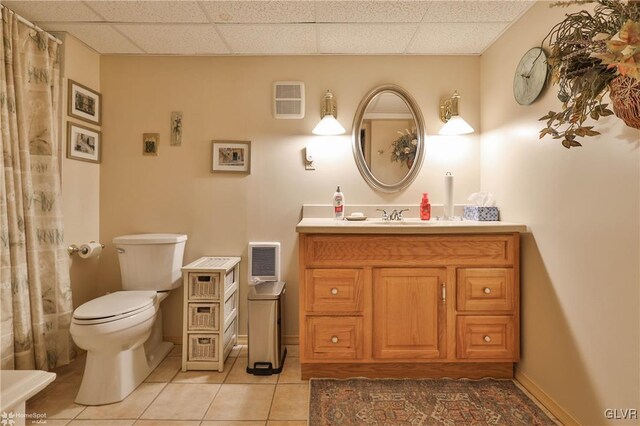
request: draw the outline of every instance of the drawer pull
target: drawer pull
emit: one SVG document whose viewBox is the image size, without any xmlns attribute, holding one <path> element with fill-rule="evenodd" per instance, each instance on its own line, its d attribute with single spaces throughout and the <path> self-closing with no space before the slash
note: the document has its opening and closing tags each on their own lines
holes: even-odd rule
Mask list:
<svg viewBox="0 0 640 426">
<path fill-rule="evenodd" d="M 331 341 L 331 342 L 335 344 L 338 343 L 339 340 L 337 336 L 332 336 Z"/>
<path fill-rule="evenodd" d="M 336 288 L 332 288 L 331 290 L 331 294 L 333 295 L 337 295 L 338 293 L 338 289 Z"/>
<path fill-rule="evenodd" d="M 484 341 L 488 343 L 491 342 L 491 337 L 489 335 L 485 335 L 483 339 L 484 339 Z"/>
<path fill-rule="evenodd" d="M 491 293 L 491 289 L 489 287 L 485 287 L 483 290 L 483 291 L 485 294 L 489 294 Z"/>
</svg>

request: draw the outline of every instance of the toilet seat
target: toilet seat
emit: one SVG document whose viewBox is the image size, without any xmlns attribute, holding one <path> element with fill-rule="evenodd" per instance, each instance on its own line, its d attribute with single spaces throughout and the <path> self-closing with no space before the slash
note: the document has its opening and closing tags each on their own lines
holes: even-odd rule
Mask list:
<svg viewBox="0 0 640 426">
<path fill-rule="evenodd" d="M 92 300 L 83 304 L 74 311 L 73 316 L 73 322 L 80 325 L 101 324 L 116 321 L 136 315 L 154 307 L 156 300 L 156 291 L 118 291 Z"/>
</svg>

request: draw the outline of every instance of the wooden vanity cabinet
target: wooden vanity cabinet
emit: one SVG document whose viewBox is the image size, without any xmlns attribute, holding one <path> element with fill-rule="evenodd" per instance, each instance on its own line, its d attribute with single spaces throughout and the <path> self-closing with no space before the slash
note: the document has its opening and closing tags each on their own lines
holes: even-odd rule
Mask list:
<svg viewBox="0 0 640 426">
<path fill-rule="evenodd" d="M 513 377 L 513 364 L 519 360 L 519 233 L 463 235 L 396 235 L 304 234 L 300 235 L 300 331 L 302 377 L 470 377 Z"/>
</svg>

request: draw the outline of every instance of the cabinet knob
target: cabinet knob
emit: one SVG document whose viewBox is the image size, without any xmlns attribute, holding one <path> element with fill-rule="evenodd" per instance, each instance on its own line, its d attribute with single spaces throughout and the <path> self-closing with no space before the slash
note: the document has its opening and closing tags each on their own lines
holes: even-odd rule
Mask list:
<svg viewBox="0 0 640 426">
<path fill-rule="evenodd" d="M 335 344 L 338 343 L 339 340 L 337 336 L 332 336 L 331 341 L 331 342 Z"/>
<path fill-rule="evenodd" d="M 331 294 L 333 295 L 337 295 L 338 293 L 338 289 L 336 288 L 332 288 L 331 290 Z"/>
<path fill-rule="evenodd" d="M 485 294 L 489 294 L 491 293 L 491 289 L 489 287 L 485 287 L 483 290 L 483 291 Z"/>
<path fill-rule="evenodd" d="M 489 335 L 485 335 L 483 339 L 484 339 L 484 341 L 488 343 L 491 342 L 491 337 Z"/>
</svg>

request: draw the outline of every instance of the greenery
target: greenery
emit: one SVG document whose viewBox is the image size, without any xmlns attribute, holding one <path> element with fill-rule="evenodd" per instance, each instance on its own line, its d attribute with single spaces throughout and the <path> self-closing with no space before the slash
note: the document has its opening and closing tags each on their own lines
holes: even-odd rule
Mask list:
<svg viewBox="0 0 640 426">
<path fill-rule="evenodd" d="M 593 13 L 584 10 L 567 15 L 563 21 L 554 26 L 543 42 L 548 40 L 551 51 L 548 61 L 551 71 L 551 82 L 558 85 L 558 98 L 562 103 L 562 111 L 551 111 L 539 120 L 546 121 L 546 127 L 540 131 L 540 139 L 549 134 L 555 139 L 562 140 L 562 144 L 567 148 L 582 146 L 576 139 L 580 137 L 593 136 L 600 134 L 590 126 L 585 125 L 587 118 L 596 119 L 614 114 L 602 100 L 610 89 L 609 85 L 613 79 L 621 75 L 640 79 L 640 0 L 598 0 L 588 1 L 580 0 L 559 3 L 555 5 L 564 6 L 574 4 L 597 3 Z"/>
<path fill-rule="evenodd" d="M 416 129 L 408 130 L 406 128 L 404 132 L 398 131 L 399 136 L 391 145 L 392 149 L 391 156 L 391 161 L 406 163 L 408 167 L 411 167 L 416 155 L 418 139 Z"/>
</svg>

